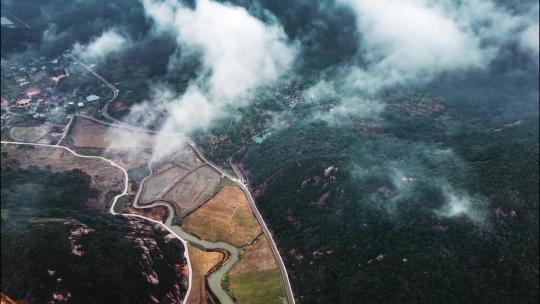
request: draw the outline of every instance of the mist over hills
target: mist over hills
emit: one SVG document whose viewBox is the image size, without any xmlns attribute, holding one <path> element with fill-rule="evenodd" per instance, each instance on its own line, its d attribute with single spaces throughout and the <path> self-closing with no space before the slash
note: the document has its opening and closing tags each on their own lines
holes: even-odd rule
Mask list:
<svg viewBox="0 0 540 304">
<path fill-rule="evenodd" d="M 186 132 L 204 147 L 211 159 L 226 166 L 229 158 L 243 166 L 264 218 L 268 220 L 291 277 L 298 303 L 402 303 L 524 303 L 538 301 L 538 73 L 538 1 L 443 0 L 371 1 L 356 0 L 316 1 L 217 1 L 205 0 L 183 1 L 25 1 L 2 1 L 2 9 L 26 21 L 31 28 L 2 29 L 2 65 L 42 54 L 54 56 L 68 50 L 96 66 L 97 71 L 120 88 L 119 100 L 129 108 L 110 113 L 123 121 L 167 132 Z M 157 141 L 157 150 L 167 150 L 168 140 Z M 252 138 L 268 135 L 257 144 Z"/>
</svg>

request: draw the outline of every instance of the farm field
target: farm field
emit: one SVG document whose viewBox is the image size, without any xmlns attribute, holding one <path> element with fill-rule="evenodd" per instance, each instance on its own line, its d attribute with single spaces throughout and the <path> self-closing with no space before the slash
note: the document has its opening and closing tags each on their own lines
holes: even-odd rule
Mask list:
<svg viewBox="0 0 540 304">
<path fill-rule="evenodd" d="M 9 131 L 10 137 L 17 141 L 28 142 L 35 142 L 46 135 L 47 135 L 50 130 L 49 126 L 43 125 L 38 126 L 28 127 L 12 127 Z"/>
<path fill-rule="evenodd" d="M 191 149 L 186 148 L 180 150 L 176 152 L 172 158 L 174 162 L 178 165 L 192 170 L 203 164 L 199 158 L 198 159 Z"/>
<path fill-rule="evenodd" d="M 175 208 L 180 215 L 184 216 L 204 203 L 214 195 L 221 182 L 221 176 L 210 167 L 208 166 L 204 166 L 199 168 L 191 173 L 166 193 L 163 198 L 175 202 Z"/>
<path fill-rule="evenodd" d="M 91 120 L 79 117 L 77 117 L 70 131 L 69 136 L 73 142 L 73 145 L 78 148 L 98 148 L 103 149 L 107 148 L 112 149 L 152 149 L 153 137 L 145 132 L 139 132 L 113 127 L 108 127 Z"/>
<path fill-rule="evenodd" d="M 226 186 L 210 200 L 198 209 L 185 218 L 183 226 L 185 230 L 209 241 L 224 241 L 237 247 L 241 247 L 246 245 L 261 234 L 261 229 L 252 211 L 243 191 L 237 186 Z"/>
<path fill-rule="evenodd" d="M 142 195 L 140 201 L 142 204 L 149 203 L 154 200 L 159 199 L 172 185 L 173 187 L 175 181 L 177 181 L 189 173 L 188 171 L 184 169 L 177 166 L 175 166 L 167 169 L 156 175 L 153 175 L 144 182 Z"/>
<path fill-rule="evenodd" d="M 262 304 L 270 303 L 281 304 L 285 298 L 285 293 L 280 272 L 267 240 L 265 236 L 261 236 L 261 238 L 254 244 L 247 248 L 241 260 L 233 267 L 229 273 L 229 288 L 239 303 Z"/>
<path fill-rule="evenodd" d="M 2 167 L 6 166 L 23 168 L 24 169 L 33 166 L 40 168 L 47 168 L 55 172 L 60 172 L 74 169 L 78 169 L 88 174 L 91 178 L 91 187 L 98 190 L 99 194 L 97 199 L 87 202 L 92 207 L 101 210 L 106 210 L 110 201 L 109 193 L 121 193 L 123 186 L 123 181 L 124 177 L 122 173 L 119 169 L 112 166 L 107 162 L 102 160 L 77 157 L 64 149 L 58 148 L 31 146 L 2 145 L 1 149 L 2 153 Z"/>
<path fill-rule="evenodd" d="M 189 299 L 185 302 L 189 304 L 203 304 L 208 303 L 208 292 L 206 286 L 206 274 L 222 262 L 224 258 L 224 254 L 218 252 L 202 250 L 188 243 L 187 247 L 192 267 L 192 288 Z"/>
</svg>

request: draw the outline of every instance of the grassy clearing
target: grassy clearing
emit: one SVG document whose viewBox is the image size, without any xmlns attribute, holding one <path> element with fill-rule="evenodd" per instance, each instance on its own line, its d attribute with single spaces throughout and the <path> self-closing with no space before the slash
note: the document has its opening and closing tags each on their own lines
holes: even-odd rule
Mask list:
<svg viewBox="0 0 540 304">
<path fill-rule="evenodd" d="M 282 304 L 282 299 L 286 297 L 281 282 L 281 275 L 278 269 L 257 272 L 236 274 L 231 274 L 229 277 L 229 288 L 236 298 L 239 303 L 262 304 L 272 304 L 270 303 Z"/>
</svg>

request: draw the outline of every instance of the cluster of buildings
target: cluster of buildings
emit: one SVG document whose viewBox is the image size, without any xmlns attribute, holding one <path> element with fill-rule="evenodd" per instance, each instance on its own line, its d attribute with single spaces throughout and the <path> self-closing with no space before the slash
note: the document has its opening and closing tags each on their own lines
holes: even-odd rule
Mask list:
<svg viewBox="0 0 540 304">
<path fill-rule="evenodd" d="M 86 96 L 80 94 L 79 90 L 75 88 L 70 92 L 59 92 L 55 89 L 60 81 L 73 77 L 70 73 L 69 66 L 73 63 L 73 59 L 66 52 L 64 55 L 53 58 L 47 58 L 43 56 L 29 61 L 23 62 L 12 63 L 3 68 L 3 78 L 12 83 L 12 93 L 8 94 L 9 98 L 2 95 L 3 107 L 7 107 L 14 112 L 20 114 L 24 114 L 34 119 L 39 119 L 46 120 L 52 115 L 64 115 L 69 119 L 69 114 L 85 106 L 85 103 L 95 102 L 99 101 L 100 97 L 93 94 Z"/>
</svg>

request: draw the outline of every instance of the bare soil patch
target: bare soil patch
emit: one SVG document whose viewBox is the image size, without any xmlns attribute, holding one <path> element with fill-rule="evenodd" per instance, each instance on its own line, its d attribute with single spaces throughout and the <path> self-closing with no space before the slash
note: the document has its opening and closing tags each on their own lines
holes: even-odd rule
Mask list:
<svg viewBox="0 0 540 304">
<path fill-rule="evenodd" d="M 176 164 L 192 170 L 196 168 L 201 165 L 202 165 L 202 162 L 195 154 L 191 149 L 192 148 L 187 148 L 180 150 L 174 154 L 173 158 L 172 158 Z"/>
</svg>

